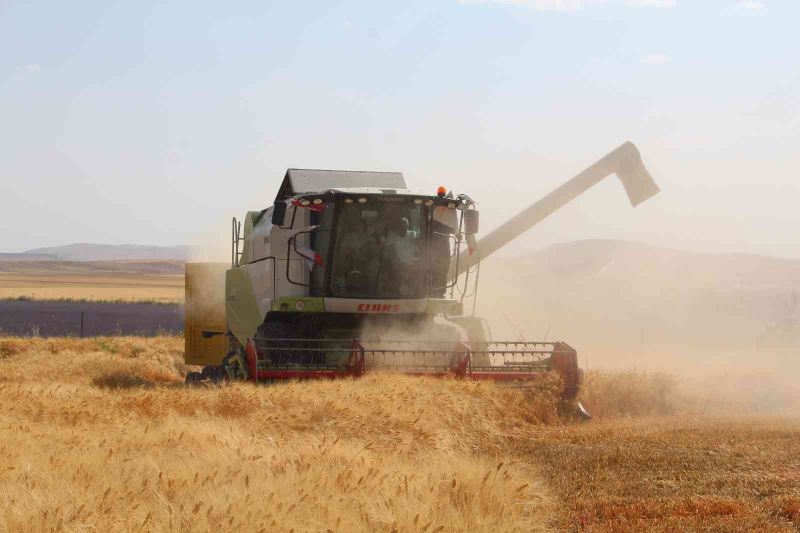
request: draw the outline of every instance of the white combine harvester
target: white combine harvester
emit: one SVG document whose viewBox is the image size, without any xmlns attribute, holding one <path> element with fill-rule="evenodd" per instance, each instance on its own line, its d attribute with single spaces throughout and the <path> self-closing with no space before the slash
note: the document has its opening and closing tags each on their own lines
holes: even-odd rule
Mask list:
<svg viewBox="0 0 800 533">
<path fill-rule="evenodd" d="M 644 166 L 636 146 L 627 142 L 479 240 L 479 210 L 471 197 L 440 188 L 435 195 L 409 190 L 401 173 L 288 169 L 273 204 L 262 211 L 248 212 L 243 225 L 234 219 L 231 265 L 186 264 L 186 363 L 205 366 L 202 372 L 189 373 L 186 381 L 246 379 L 258 382 L 292 379 L 355 377 L 374 371 L 508 381 L 534 380 L 553 370 L 562 374 L 564 400 L 574 400 L 581 378 L 576 351 L 565 342 L 507 341 L 490 340 L 486 321 L 464 311 L 465 298 L 477 296 L 480 262 L 609 175 L 618 175 L 633 207 L 660 191 Z"/>
</svg>

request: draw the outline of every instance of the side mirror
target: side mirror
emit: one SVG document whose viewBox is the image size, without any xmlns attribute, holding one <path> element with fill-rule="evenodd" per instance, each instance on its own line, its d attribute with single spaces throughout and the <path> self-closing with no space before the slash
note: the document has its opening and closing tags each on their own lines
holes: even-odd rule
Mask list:
<svg viewBox="0 0 800 533">
<path fill-rule="evenodd" d="M 283 226 L 287 207 L 287 204 L 283 201 L 276 201 L 274 204 L 272 214 L 272 220 L 271 218 L 272 225 Z"/>
<path fill-rule="evenodd" d="M 464 228 L 465 234 L 470 235 L 474 235 L 478 233 L 479 229 L 479 211 L 472 209 L 468 209 L 463 212 L 464 216 Z"/>
</svg>

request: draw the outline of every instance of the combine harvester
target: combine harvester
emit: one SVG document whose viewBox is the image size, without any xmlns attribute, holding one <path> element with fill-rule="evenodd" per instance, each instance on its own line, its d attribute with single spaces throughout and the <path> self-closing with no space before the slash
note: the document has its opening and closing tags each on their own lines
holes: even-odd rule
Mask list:
<svg viewBox="0 0 800 533">
<path fill-rule="evenodd" d="M 185 363 L 204 366 L 202 372 L 188 373 L 187 382 L 239 379 L 263 382 L 292 379 L 359 377 L 371 371 L 516 382 L 534 380 L 553 370 L 562 376 L 564 401 L 573 402 L 581 381 L 576 350 L 563 342 L 490 340 L 486 321 L 474 315 L 481 261 L 611 174 L 619 176 L 633 207 L 660 191 L 643 164 L 637 148 L 629 142 L 621 146 L 478 241 L 479 213 L 476 203 L 466 194 L 453 194 L 442 187 L 433 195 L 409 190 L 401 173 L 288 169 L 272 206 L 246 215 L 243 225 L 233 220 L 231 265 L 192 263 L 186 264 Z M 463 311 L 468 297 L 472 299 L 471 314 Z"/>
</svg>

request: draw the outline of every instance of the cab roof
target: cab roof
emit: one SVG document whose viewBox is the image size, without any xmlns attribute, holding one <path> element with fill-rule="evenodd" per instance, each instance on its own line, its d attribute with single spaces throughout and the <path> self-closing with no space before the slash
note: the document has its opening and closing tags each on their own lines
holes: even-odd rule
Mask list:
<svg viewBox="0 0 800 533">
<path fill-rule="evenodd" d="M 344 192 L 348 189 L 375 189 L 375 193 L 381 193 L 380 189 L 393 189 L 398 192 L 408 188 L 402 173 L 396 172 L 354 171 L 307 169 L 297 169 L 291 168 L 287 170 L 275 200 L 280 201 L 304 193 L 317 193 L 329 190 Z M 365 190 L 363 194 L 368 194 Z"/>
<path fill-rule="evenodd" d="M 384 195 L 389 196 L 393 195 L 398 196 L 428 197 L 433 196 L 424 192 L 405 189 L 366 187 L 337 187 L 320 191 L 320 193 L 328 193 L 348 195 Z"/>
</svg>

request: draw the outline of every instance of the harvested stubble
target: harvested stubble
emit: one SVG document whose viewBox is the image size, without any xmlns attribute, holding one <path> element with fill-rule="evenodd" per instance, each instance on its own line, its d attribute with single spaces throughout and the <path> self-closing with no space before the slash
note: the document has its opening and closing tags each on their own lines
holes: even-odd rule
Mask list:
<svg viewBox="0 0 800 533">
<path fill-rule="evenodd" d="M 551 430 L 546 438 L 529 441 L 526 455 L 534 457 L 554 497 L 564 504 L 556 508 L 564 528 L 585 531 L 796 531 L 800 526 L 800 422 L 775 419 L 668 417 L 648 417 L 640 419 L 622 419 L 602 421 L 564 431 Z"/>
<path fill-rule="evenodd" d="M 498 391 L 486 384 L 378 376 L 354 381 L 295 383 L 265 388 L 242 384 L 217 388 L 186 388 L 181 385 L 180 338 L 148 339 L 0 339 L 0 456 L 5 457 L 0 475 L 0 531 L 82 530 L 243 530 L 348 531 L 535 530 L 543 528 L 549 500 L 532 467 L 511 459 L 508 436 L 527 421 L 555 419 L 555 402 L 533 403 L 542 409 L 523 407 L 522 399 L 533 392 Z"/>
<path fill-rule="evenodd" d="M 745 399 L 720 392 L 729 378 L 721 375 L 715 388 L 699 388 L 696 381 L 682 382 L 670 374 L 631 371 L 618 373 L 596 371 L 588 373 L 580 398 L 596 418 L 591 424 L 536 429 L 542 437 L 525 442 L 520 453 L 529 457 L 543 475 L 554 498 L 562 504 L 553 507 L 561 519 L 556 523 L 564 528 L 583 531 L 797 531 L 800 525 L 800 419 L 766 415 L 756 404 L 751 405 L 760 415 L 742 414 L 742 406 L 749 404 Z"/>
</svg>

